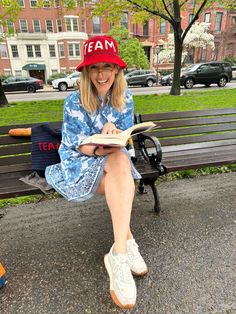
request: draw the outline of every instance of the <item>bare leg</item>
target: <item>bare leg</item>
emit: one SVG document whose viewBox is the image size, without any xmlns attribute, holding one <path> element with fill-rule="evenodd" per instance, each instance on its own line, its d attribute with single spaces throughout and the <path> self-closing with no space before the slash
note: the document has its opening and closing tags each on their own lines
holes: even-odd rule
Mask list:
<svg viewBox="0 0 236 314">
<path fill-rule="evenodd" d="M 126 253 L 126 241 L 133 237 L 130 228 L 130 222 L 132 206 L 134 195 L 135 188 L 133 179 L 131 173 L 129 160 L 125 153 L 118 151 L 120 152 L 112 153 L 108 158 L 105 167 L 105 173 L 98 188 L 97 193 L 102 193 L 104 190 L 107 203 L 111 214 L 113 227 L 114 237 L 114 243 L 115 241 L 114 249 L 115 253 Z"/>
</svg>

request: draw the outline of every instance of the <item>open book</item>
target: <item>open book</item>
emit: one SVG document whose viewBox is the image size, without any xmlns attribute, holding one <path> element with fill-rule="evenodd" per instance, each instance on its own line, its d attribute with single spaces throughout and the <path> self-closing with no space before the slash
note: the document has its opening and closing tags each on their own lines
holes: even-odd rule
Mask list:
<svg viewBox="0 0 236 314">
<path fill-rule="evenodd" d="M 142 132 L 157 128 L 158 127 L 155 123 L 151 122 L 145 122 L 137 124 L 136 124 L 124 131 L 118 134 L 96 134 L 86 138 L 81 144 L 81 145 L 90 144 L 88 145 L 105 146 L 119 146 L 123 147 L 126 146 L 128 140 L 131 136 L 142 133 Z"/>
</svg>

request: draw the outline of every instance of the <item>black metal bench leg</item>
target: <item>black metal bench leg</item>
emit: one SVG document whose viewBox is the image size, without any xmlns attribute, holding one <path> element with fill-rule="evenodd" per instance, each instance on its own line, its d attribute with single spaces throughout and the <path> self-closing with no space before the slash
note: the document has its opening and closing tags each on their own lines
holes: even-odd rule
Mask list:
<svg viewBox="0 0 236 314">
<path fill-rule="evenodd" d="M 161 209 L 160 204 L 159 196 L 156 185 L 155 186 L 155 182 L 157 178 L 152 178 L 148 179 L 145 183 L 149 185 L 150 185 L 151 188 L 153 193 L 154 199 L 154 210 L 156 214 L 159 214 Z"/>
</svg>

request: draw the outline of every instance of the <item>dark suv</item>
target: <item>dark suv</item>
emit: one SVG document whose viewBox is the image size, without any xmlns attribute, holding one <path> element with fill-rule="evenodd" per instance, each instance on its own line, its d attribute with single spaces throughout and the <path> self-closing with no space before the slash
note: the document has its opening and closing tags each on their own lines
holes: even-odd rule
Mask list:
<svg viewBox="0 0 236 314">
<path fill-rule="evenodd" d="M 125 75 L 126 80 L 128 85 L 131 86 L 138 85 L 152 87 L 155 82 L 156 84 L 157 80 L 156 74 L 154 71 L 150 70 L 134 70 L 136 71 L 129 72 L 129 73 Z"/>
<path fill-rule="evenodd" d="M 216 83 L 220 87 L 224 87 L 232 78 L 232 70 L 231 65 L 227 62 L 219 62 L 207 62 L 203 63 L 195 64 L 181 71 L 180 84 L 184 86 L 186 89 L 190 89 L 196 84 L 203 84 L 209 87 L 212 83 Z"/>
</svg>

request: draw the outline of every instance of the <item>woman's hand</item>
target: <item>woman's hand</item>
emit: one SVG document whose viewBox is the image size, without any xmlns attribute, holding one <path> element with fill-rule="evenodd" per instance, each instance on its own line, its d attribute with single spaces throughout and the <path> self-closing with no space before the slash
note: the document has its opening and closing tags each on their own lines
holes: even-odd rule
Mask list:
<svg viewBox="0 0 236 314">
<path fill-rule="evenodd" d="M 117 129 L 115 125 L 113 123 L 109 122 L 105 123 L 104 125 L 101 133 L 104 134 L 116 134 L 121 132 L 121 130 Z"/>
</svg>

